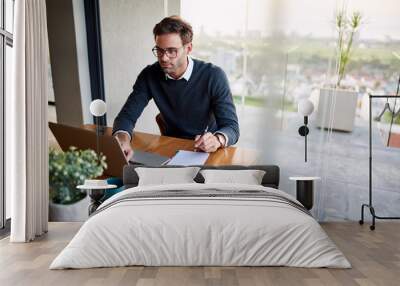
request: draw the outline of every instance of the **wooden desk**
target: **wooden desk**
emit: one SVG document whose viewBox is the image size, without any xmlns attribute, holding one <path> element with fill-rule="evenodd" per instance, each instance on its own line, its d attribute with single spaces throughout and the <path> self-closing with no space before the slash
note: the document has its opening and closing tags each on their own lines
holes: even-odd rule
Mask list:
<svg viewBox="0 0 400 286">
<path fill-rule="evenodd" d="M 135 131 L 133 140 L 132 141 L 132 148 L 148 152 L 156 153 L 164 156 L 171 157 L 179 150 L 185 150 L 194 151 L 194 140 L 183 139 L 140 132 Z M 204 165 L 252 165 L 257 164 L 257 159 L 260 153 L 255 150 L 237 147 L 228 147 L 226 148 L 220 149 L 213 153 L 212 152 Z M 108 136 L 112 134 L 112 127 L 107 127 L 105 132 Z M 95 130 L 95 125 L 84 125 L 83 127 L 87 129 Z"/>
</svg>

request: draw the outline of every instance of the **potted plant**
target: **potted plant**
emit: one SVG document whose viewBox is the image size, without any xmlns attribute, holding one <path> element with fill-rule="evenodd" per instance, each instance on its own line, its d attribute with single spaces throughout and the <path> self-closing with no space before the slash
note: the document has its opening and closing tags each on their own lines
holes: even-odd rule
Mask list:
<svg viewBox="0 0 400 286">
<path fill-rule="evenodd" d="M 324 128 L 330 128 L 337 130 L 350 132 L 353 131 L 356 112 L 358 93 L 354 87 L 343 85 L 343 80 L 345 76 L 348 64 L 351 58 L 355 37 L 362 23 L 362 16 L 360 12 L 353 12 L 349 17 L 345 10 L 341 10 L 337 13 L 335 23 L 338 34 L 337 43 L 337 73 L 334 85 L 333 87 L 321 88 L 318 101 L 317 126 Z"/>
<path fill-rule="evenodd" d="M 105 160 L 105 156 L 102 155 L 98 156 L 94 150 L 79 150 L 75 147 L 71 147 L 68 151 L 64 152 L 51 148 L 49 152 L 49 179 L 50 201 L 49 217 L 50 221 L 82 221 L 86 219 L 88 215 L 87 210 L 89 203 L 89 199 L 85 193 L 77 189 L 77 185 L 83 184 L 85 179 L 95 178 L 101 176 L 107 167 Z"/>
</svg>

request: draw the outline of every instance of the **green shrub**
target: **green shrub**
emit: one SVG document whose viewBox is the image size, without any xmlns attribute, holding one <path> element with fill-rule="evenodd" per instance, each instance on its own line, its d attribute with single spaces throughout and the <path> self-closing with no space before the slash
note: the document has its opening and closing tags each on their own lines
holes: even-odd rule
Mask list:
<svg viewBox="0 0 400 286">
<path fill-rule="evenodd" d="M 106 159 L 104 155 L 97 156 L 96 152 L 90 149 L 86 150 L 79 150 L 75 147 L 70 147 L 69 151 L 63 152 L 51 148 L 49 151 L 49 176 L 50 198 L 54 203 L 65 204 L 71 204 L 83 199 L 87 194 L 76 188 L 77 185 L 83 184 L 85 179 L 89 179 L 98 177 L 102 175 L 105 168 L 107 168 Z"/>
</svg>

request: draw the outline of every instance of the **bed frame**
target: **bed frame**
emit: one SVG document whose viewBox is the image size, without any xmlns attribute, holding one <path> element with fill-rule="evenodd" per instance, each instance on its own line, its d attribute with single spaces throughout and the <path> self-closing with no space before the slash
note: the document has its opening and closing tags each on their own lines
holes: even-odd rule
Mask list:
<svg viewBox="0 0 400 286">
<path fill-rule="evenodd" d="M 232 170 L 241 170 L 254 169 L 267 171 L 262 180 L 262 186 L 270 187 L 278 189 L 279 185 L 280 173 L 279 167 L 275 165 L 251 165 L 247 166 L 239 165 L 225 165 L 221 166 L 199 166 L 202 170 L 209 169 Z M 139 178 L 136 172 L 135 173 L 135 168 L 140 167 L 144 167 L 141 165 L 126 165 L 123 170 L 123 183 L 125 188 L 137 187 Z M 204 183 L 204 179 L 200 173 L 193 179 L 198 183 Z M 179 168 L 183 166 L 163 166 L 163 168 Z M 145 166 L 148 168 L 153 168 L 151 167 Z"/>
</svg>

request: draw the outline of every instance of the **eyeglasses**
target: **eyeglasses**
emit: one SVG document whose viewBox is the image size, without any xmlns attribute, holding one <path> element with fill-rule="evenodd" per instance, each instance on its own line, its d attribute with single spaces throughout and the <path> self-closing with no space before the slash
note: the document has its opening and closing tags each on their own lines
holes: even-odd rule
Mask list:
<svg viewBox="0 0 400 286">
<path fill-rule="evenodd" d="M 184 47 L 185 46 L 183 46 L 179 48 L 169 48 L 163 49 L 156 46 L 152 49 L 153 54 L 157 57 L 160 58 L 165 54 L 166 54 L 168 58 L 176 58 L 178 53 L 178 50 Z"/>
</svg>

